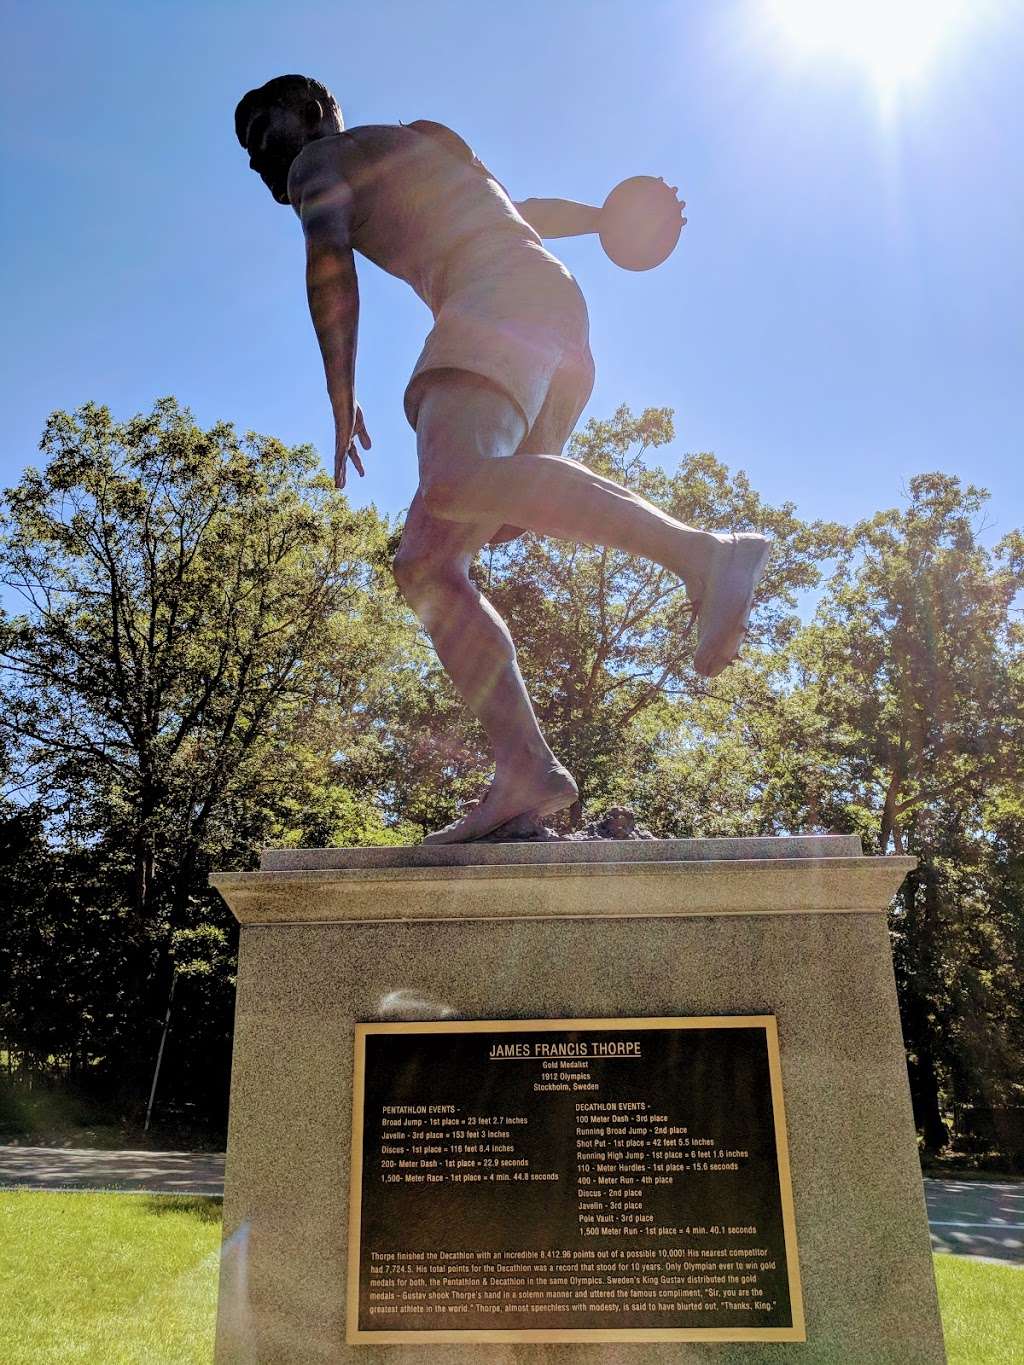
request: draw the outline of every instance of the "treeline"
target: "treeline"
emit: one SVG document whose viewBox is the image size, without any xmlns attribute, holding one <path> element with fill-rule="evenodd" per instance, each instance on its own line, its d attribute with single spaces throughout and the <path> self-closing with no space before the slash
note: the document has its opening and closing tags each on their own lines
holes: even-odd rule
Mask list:
<svg viewBox="0 0 1024 1365">
<path fill-rule="evenodd" d="M 226 1115 L 235 943 L 234 921 L 206 883 L 211 868 L 254 868 L 261 845 L 408 843 L 445 821 L 487 781 L 487 753 L 390 579 L 397 529 L 371 509 L 355 512 L 328 482 L 313 451 L 219 424 L 205 431 L 172 399 L 122 424 L 98 404 L 50 417 L 40 446 L 46 461 L 3 496 L 0 559 L 7 611 L 0 619 L 0 755 L 8 793 L 0 813 L 0 1049 L 23 1076 L 60 1077 L 136 1120 L 144 1111 L 169 1004 L 171 1019 L 155 1112 L 217 1132 Z M 981 542 L 987 494 L 939 472 L 914 477 L 898 506 L 850 527 L 801 520 L 791 504 L 772 506 L 710 454 L 687 455 L 667 471 L 651 455 L 673 439 L 671 411 L 622 409 L 574 437 L 573 455 L 697 526 L 766 531 L 775 543 L 743 661 L 710 684 L 692 673 L 686 594 L 670 574 L 618 552 L 526 537 L 483 554 L 474 571 L 517 637 L 522 668 L 551 744 L 581 782 L 573 823 L 608 805 L 627 804 L 661 837 L 857 832 L 869 853 L 909 852 L 921 859 L 890 911 L 911 1086 L 925 1146 L 992 1142 L 989 1127 L 1024 1107 L 1024 640 L 1014 605 L 1024 583 L 1024 536 L 1014 531 L 991 550 Z M 796 610 L 811 590 L 819 605 L 806 623 Z"/>
</svg>

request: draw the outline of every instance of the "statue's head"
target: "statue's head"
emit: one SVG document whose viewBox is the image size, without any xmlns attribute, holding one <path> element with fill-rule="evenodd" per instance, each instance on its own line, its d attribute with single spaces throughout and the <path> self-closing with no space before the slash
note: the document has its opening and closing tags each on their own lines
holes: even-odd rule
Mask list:
<svg viewBox="0 0 1024 1365">
<path fill-rule="evenodd" d="M 238 103 L 235 113 L 235 130 L 240 143 L 250 155 L 250 167 L 259 174 L 278 203 L 288 204 L 287 181 L 290 167 L 295 158 L 308 143 L 342 131 L 344 124 L 339 106 L 327 87 L 312 78 L 299 75 L 284 75 L 246 93 Z"/>
</svg>

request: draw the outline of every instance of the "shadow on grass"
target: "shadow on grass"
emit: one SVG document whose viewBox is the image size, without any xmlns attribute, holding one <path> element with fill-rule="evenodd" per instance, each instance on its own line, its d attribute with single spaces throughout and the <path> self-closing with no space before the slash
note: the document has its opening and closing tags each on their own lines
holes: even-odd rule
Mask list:
<svg viewBox="0 0 1024 1365">
<path fill-rule="evenodd" d="M 138 1202 L 144 1213 L 159 1217 L 171 1214 L 184 1214 L 204 1224 L 218 1224 L 222 1218 L 223 1198 L 208 1196 L 149 1195 L 140 1198 Z"/>
</svg>

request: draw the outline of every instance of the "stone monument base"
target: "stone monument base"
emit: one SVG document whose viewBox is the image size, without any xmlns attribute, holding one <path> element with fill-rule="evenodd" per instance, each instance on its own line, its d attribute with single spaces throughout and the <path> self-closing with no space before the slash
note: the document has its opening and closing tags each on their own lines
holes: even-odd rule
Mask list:
<svg viewBox="0 0 1024 1365">
<path fill-rule="evenodd" d="M 433 1362 L 556 1362 L 561 1365 L 794 1360 L 854 1365 L 945 1361 L 884 909 L 913 860 L 863 857 L 854 836 L 782 839 L 478 845 L 423 848 L 267 852 L 260 873 L 218 874 L 212 879 L 242 923 L 217 1348 L 217 1362 L 429 1365 Z M 411 1341 L 352 1341 L 349 1231 L 355 1025 L 414 1021 L 652 1021 L 720 1020 L 735 1016 L 767 1017 L 777 1032 L 802 1312 L 792 1340 L 738 1339 L 735 1333 L 606 1339 L 437 1336 Z"/>
</svg>

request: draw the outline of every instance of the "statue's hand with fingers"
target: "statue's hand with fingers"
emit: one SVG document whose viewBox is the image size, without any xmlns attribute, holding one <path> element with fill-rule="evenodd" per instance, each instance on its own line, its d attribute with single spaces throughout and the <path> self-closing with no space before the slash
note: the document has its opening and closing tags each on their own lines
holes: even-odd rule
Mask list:
<svg viewBox="0 0 1024 1365">
<path fill-rule="evenodd" d="M 372 445 L 360 405 L 356 401 L 351 423 L 336 423 L 334 474 L 335 485 L 339 490 L 345 487 L 347 475 L 347 461 L 351 462 L 360 477 L 364 477 L 365 471 L 356 443 L 358 441 L 364 451 L 370 449 Z"/>
</svg>

